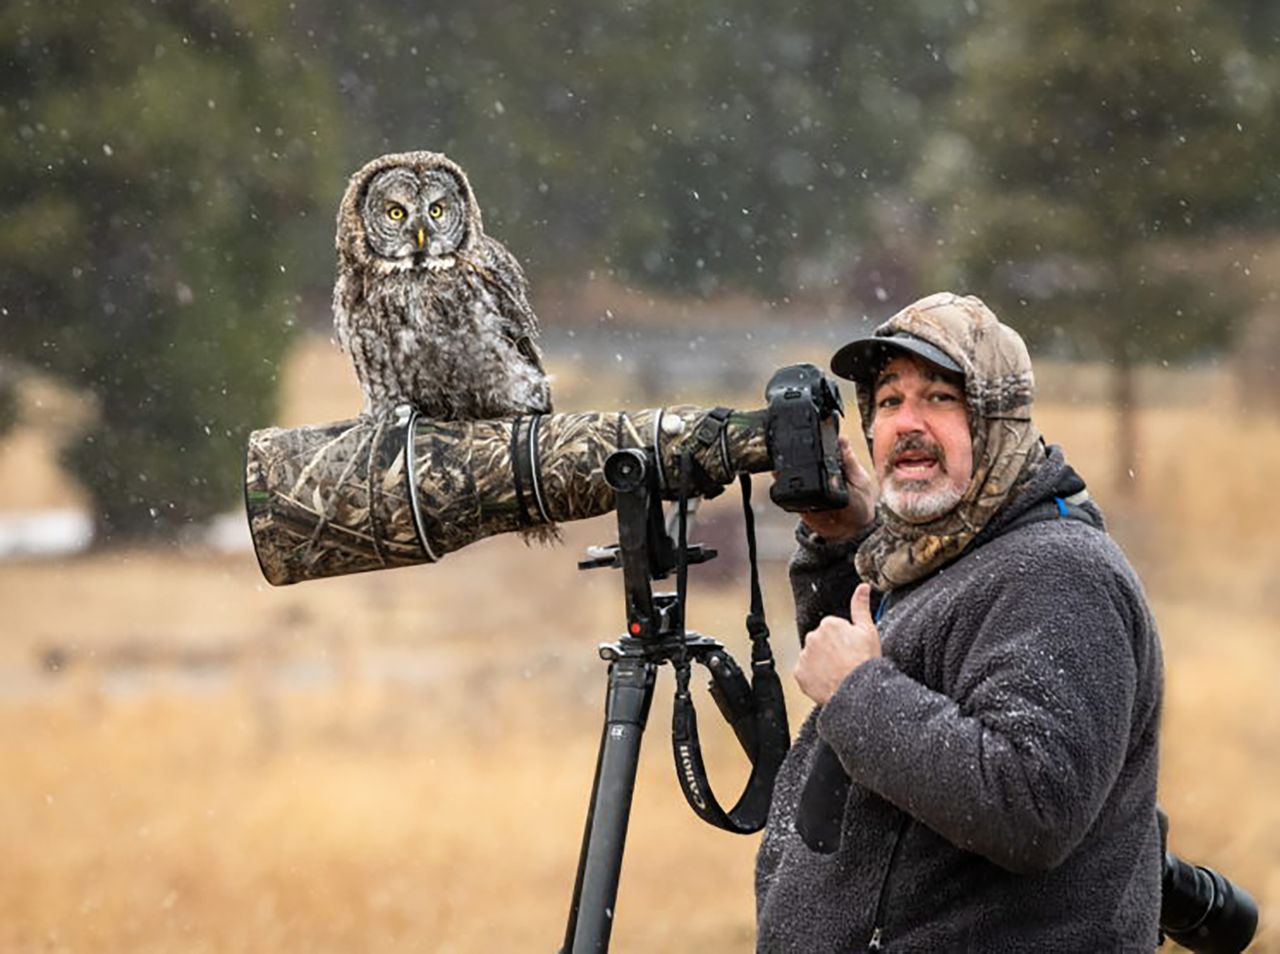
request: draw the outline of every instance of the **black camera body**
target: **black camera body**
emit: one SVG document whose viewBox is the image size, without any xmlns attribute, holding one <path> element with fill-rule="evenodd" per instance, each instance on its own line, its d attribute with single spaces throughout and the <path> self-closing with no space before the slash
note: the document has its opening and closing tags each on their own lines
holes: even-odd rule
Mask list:
<svg viewBox="0 0 1280 954">
<path fill-rule="evenodd" d="M 830 377 L 811 364 L 798 364 L 779 369 L 768 382 L 765 393 L 768 413 L 767 438 L 776 477 L 770 492 L 772 501 L 784 510 L 798 512 L 840 509 L 848 504 L 848 493 L 837 443 L 840 420 L 844 410 L 838 387 Z"/>
</svg>

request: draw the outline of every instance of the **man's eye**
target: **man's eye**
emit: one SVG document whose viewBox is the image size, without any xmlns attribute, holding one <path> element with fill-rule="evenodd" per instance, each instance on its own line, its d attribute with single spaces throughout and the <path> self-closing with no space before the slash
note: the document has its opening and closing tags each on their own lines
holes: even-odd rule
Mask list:
<svg viewBox="0 0 1280 954">
<path fill-rule="evenodd" d="M 890 395 L 882 398 L 878 400 L 876 406 L 879 408 L 887 408 L 897 406 L 900 402 L 901 399 L 895 395 Z"/>
</svg>

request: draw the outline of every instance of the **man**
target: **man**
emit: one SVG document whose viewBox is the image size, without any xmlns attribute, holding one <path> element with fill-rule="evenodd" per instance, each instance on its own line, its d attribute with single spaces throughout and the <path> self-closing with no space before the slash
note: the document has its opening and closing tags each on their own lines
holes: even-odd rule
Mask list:
<svg viewBox="0 0 1280 954">
<path fill-rule="evenodd" d="M 794 675 L 815 706 L 781 769 L 757 867 L 758 948 L 765 952 L 892 951 L 1148 951 L 1156 946 L 1162 852 L 1155 805 L 1161 662 L 1158 640 L 1141 586 L 1059 448 L 1045 446 L 1031 420 L 1033 376 L 1024 342 L 975 298 L 940 293 L 918 301 L 833 356 L 832 369 L 853 382 L 879 488 L 878 507 L 869 476 L 843 446 L 852 502 L 841 512 L 805 516 L 791 570 L 803 647 Z"/>
</svg>

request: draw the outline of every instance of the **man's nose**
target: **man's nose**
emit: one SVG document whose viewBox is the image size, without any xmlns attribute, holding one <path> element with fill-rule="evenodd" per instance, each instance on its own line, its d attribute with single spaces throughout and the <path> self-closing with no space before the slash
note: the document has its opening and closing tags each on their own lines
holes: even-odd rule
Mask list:
<svg viewBox="0 0 1280 954">
<path fill-rule="evenodd" d="M 904 433 L 924 430 L 924 423 L 923 406 L 915 400 L 908 398 L 903 401 L 894 417 L 894 423 L 896 428 L 900 433 Z"/>
</svg>

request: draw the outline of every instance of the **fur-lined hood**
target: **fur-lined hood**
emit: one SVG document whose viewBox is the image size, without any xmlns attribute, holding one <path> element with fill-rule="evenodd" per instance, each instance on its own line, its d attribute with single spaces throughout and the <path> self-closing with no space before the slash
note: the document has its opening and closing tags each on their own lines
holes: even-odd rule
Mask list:
<svg viewBox="0 0 1280 954">
<path fill-rule="evenodd" d="M 1028 349 L 1016 331 L 1000 322 L 979 298 L 939 292 L 911 304 L 879 326 L 873 334 L 884 338 L 903 331 L 930 343 L 947 355 L 962 369 L 973 448 L 974 469 L 964 495 L 955 508 L 924 524 L 907 521 L 880 504 L 880 525 L 858 552 L 857 567 L 862 576 L 882 591 L 913 582 L 955 558 L 1014 495 L 1044 457 L 1040 434 L 1031 420 L 1034 380 Z M 873 387 L 865 383 L 857 388 L 858 406 L 869 445 L 874 414 Z"/>
</svg>

